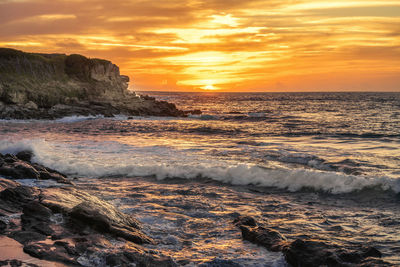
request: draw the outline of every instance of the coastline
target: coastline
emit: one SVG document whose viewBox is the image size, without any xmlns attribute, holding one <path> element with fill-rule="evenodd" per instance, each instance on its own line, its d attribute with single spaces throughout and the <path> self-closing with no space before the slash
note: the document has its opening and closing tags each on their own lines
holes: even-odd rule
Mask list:
<svg viewBox="0 0 400 267">
<path fill-rule="evenodd" d="M 0 195 L 1 235 L 15 240 L 23 245 L 23 251 L 33 257 L 48 261 L 56 262 L 70 266 L 128 266 L 133 263 L 143 266 L 184 266 L 185 260 L 174 261 L 172 257 L 153 251 L 166 241 L 142 231 L 147 226 L 135 219 L 135 212 L 131 215 L 124 214 L 107 201 L 102 200 L 101 191 L 96 194 L 96 186 L 83 183 L 76 185 L 68 178 L 41 165 L 30 162 L 31 153 L 26 151 L 18 154 L 18 158 L 11 155 L 1 155 L 2 162 L 1 175 L 0 183 L 1 189 Z M 275 229 L 266 221 L 260 221 L 237 210 L 228 216 L 230 228 L 241 234 L 243 239 L 272 251 L 282 253 L 286 261 L 294 266 L 314 266 L 323 265 L 334 266 L 369 266 L 373 265 L 386 266 L 391 265 L 380 259 L 383 255 L 377 248 L 368 246 L 356 247 L 341 247 L 322 240 L 314 240 L 310 238 L 289 238 Z M 36 179 L 47 177 L 64 183 L 53 183 L 43 187 L 28 186 L 18 183 L 19 175 L 35 174 L 33 169 L 47 171 L 50 175 L 46 176 L 40 173 Z M 235 263 L 222 259 L 214 259 L 200 266 L 211 266 Z M 185 195 L 191 196 L 191 191 L 186 191 Z M 193 183 L 189 188 L 196 190 Z M 135 195 L 140 198 L 140 190 Z M 148 243 L 152 248 L 145 248 Z M 167 181 L 163 185 L 171 183 Z M 170 186 L 174 186 L 173 180 Z"/>
<path fill-rule="evenodd" d="M 119 67 L 109 61 L 101 59 L 90 59 L 81 55 L 49 54 L 43 54 L 27 53 L 12 49 L 0 48 L 0 119 L 56 119 L 69 116 L 94 116 L 101 115 L 107 117 L 112 117 L 116 115 L 137 116 L 187 116 L 191 111 L 185 112 L 176 108 L 174 104 L 163 101 L 159 101 L 152 97 L 146 96 L 139 96 L 128 90 L 129 77 L 120 74 Z"/>
</svg>

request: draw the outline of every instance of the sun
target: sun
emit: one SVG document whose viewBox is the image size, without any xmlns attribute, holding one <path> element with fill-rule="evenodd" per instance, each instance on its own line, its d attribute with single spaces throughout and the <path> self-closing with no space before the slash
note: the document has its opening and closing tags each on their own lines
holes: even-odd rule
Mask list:
<svg viewBox="0 0 400 267">
<path fill-rule="evenodd" d="M 211 84 L 207 84 L 209 85 L 206 85 L 202 87 L 201 88 L 201 89 L 208 90 L 218 90 L 218 88 L 217 88 Z"/>
</svg>

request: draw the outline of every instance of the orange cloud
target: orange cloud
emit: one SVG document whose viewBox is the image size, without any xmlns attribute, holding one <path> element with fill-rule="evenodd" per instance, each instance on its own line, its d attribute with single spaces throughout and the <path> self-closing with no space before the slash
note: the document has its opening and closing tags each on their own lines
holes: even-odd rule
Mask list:
<svg viewBox="0 0 400 267">
<path fill-rule="evenodd" d="M 0 46 L 20 49 L 24 51 L 58 53 L 80 53 L 90 57 L 108 58 L 121 67 L 121 72 L 130 76 L 132 80 L 131 86 L 138 90 L 225 90 L 229 91 L 364 90 L 383 90 L 400 91 L 400 2 L 391 0 L 341 0 L 333 2 L 318 0 L 303 1 L 263 0 L 171 0 L 165 1 L 133 0 L 129 1 L 121 0 L 109 1 L 101 0 L 8 0 L 0 3 Z"/>
</svg>

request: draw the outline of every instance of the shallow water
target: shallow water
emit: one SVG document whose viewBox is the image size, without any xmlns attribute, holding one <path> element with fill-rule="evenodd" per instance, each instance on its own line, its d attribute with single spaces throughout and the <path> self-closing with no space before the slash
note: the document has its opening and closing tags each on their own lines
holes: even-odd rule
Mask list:
<svg viewBox="0 0 400 267">
<path fill-rule="evenodd" d="M 111 202 L 127 213 L 132 214 L 144 223 L 144 231 L 154 238 L 159 244 L 147 247 L 159 250 L 175 259 L 179 264 L 192 266 L 218 258 L 247 266 L 286 266 L 282 253 L 274 253 L 242 240 L 240 231 L 233 223 L 234 218 L 239 214 L 249 215 L 280 232 L 290 240 L 298 238 L 311 238 L 348 248 L 358 248 L 362 245 L 373 245 L 382 252 L 386 261 L 400 265 L 400 200 L 394 196 L 379 192 L 366 191 L 350 195 L 335 195 L 307 192 L 299 192 L 293 193 L 272 188 L 262 188 L 251 186 L 228 186 L 208 180 L 192 180 L 172 179 L 161 181 L 149 178 L 113 178 L 95 180 L 91 179 L 80 179 L 76 182 L 93 193 Z"/>
<path fill-rule="evenodd" d="M 165 243 L 162 250 L 185 264 L 185 253 L 191 255 L 193 265 L 216 257 L 254 265 L 260 264 L 267 259 L 268 264 L 283 264 L 280 254 L 272 253 L 241 240 L 240 233 L 231 222 L 236 213 L 251 215 L 277 229 L 289 238 L 313 237 L 345 246 L 374 245 L 383 252 L 386 260 L 399 264 L 399 233 L 400 151 L 400 93 L 294 93 L 290 94 L 164 93 L 151 93 L 157 97 L 174 102 L 181 109 L 202 109 L 204 115 L 185 118 L 151 117 L 82 118 L 74 117 L 53 121 L 0 121 L 0 153 L 14 153 L 26 149 L 33 150 L 35 161 L 80 179 L 81 183 L 114 202 L 124 210 L 135 214 L 148 226 L 149 233 Z"/>
</svg>

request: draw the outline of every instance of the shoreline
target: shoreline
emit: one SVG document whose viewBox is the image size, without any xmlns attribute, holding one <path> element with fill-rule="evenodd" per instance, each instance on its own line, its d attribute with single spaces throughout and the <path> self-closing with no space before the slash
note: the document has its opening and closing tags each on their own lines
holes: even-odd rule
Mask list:
<svg viewBox="0 0 400 267">
<path fill-rule="evenodd" d="M 20 242 L 24 246 L 23 251 L 36 258 L 58 262 L 68 265 L 93 266 L 93 260 L 97 259 L 100 267 L 104 264 L 114 266 L 132 263 L 141 264 L 145 266 L 180 266 L 184 262 L 175 262 L 170 256 L 164 256 L 159 252 L 155 253 L 141 244 L 149 244 L 156 249 L 162 240 L 148 235 L 148 231 L 142 232 L 142 223 L 130 215 L 125 214 L 99 196 L 86 191 L 82 185 L 75 185 L 70 179 L 43 166 L 30 162 L 30 152 L 17 153 L 18 157 L 10 155 L 0 155 L 3 161 L 0 171 L 4 177 L 4 169 L 8 169 L 8 178 L 20 178 L 29 174 L 33 177 L 35 169 L 42 168 L 42 172 L 48 171 L 51 178 L 65 183 L 40 188 L 21 185 L 15 180 L 0 178 L 0 194 L 1 204 L 0 209 L 2 226 L 1 235 L 10 237 Z M 271 251 L 280 251 L 288 262 L 295 266 L 299 264 L 317 265 L 322 264 L 357 264 L 357 266 L 366 266 L 370 264 L 385 266 L 389 264 L 380 259 L 382 253 L 374 247 L 361 247 L 357 250 L 336 246 L 325 242 L 304 238 L 289 239 L 266 223 L 245 214 L 235 213 L 229 216 L 231 228 L 242 233 L 243 239 L 266 248 Z M 211 264 L 233 264 L 232 262 L 215 259 L 204 266 L 214 266 Z M 165 185 L 169 184 L 174 185 L 172 181 L 166 181 Z M 190 191 L 185 193 L 186 197 L 191 195 Z M 7 217 L 13 219 L 6 221 L 2 219 Z M 38 179 L 45 174 L 39 173 Z"/>
<path fill-rule="evenodd" d="M 183 111 L 176 108 L 175 104 L 164 101 L 159 101 L 147 95 L 138 96 L 128 89 L 129 77 L 120 74 L 119 67 L 107 60 L 94 58 L 87 58 L 81 55 L 50 54 L 28 53 L 13 49 L 0 48 L 0 119 L 56 119 L 68 116 L 91 116 L 102 115 L 106 117 L 112 117 L 116 115 L 134 116 L 141 115 L 183 117 L 201 111 Z"/>
</svg>

